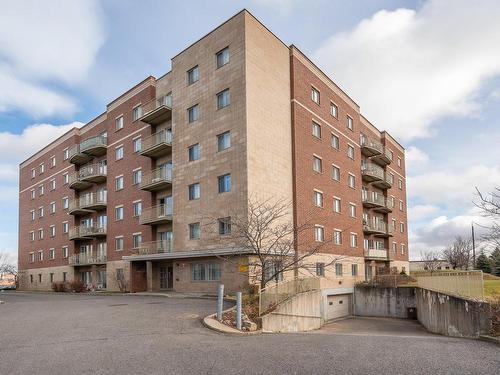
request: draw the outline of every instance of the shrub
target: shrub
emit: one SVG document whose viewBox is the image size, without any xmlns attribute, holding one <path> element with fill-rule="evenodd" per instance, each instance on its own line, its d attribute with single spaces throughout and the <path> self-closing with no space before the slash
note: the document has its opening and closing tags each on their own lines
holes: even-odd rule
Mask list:
<svg viewBox="0 0 500 375">
<path fill-rule="evenodd" d="M 491 307 L 492 329 L 492 333 L 491 331 L 492 336 L 500 336 L 500 298 L 499 298 L 494 301 L 490 302 Z"/>
<path fill-rule="evenodd" d="M 69 287 L 72 291 L 77 293 L 81 292 L 85 292 L 86 290 L 85 284 L 80 280 L 76 279 L 74 279 L 69 283 Z"/>
<path fill-rule="evenodd" d="M 55 292 L 65 292 L 67 291 L 67 287 L 65 282 L 53 282 L 52 285 L 52 290 Z"/>
</svg>

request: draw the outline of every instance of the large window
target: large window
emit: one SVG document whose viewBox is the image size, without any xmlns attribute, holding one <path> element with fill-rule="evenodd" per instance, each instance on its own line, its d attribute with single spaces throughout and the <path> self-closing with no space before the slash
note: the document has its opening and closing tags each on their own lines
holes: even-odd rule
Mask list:
<svg viewBox="0 0 500 375">
<path fill-rule="evenodd" d="M 122 251 L 124 248 L 124 241 L 123 236 L 120 236 L 115 238 L 115 250 L 118 251 Z"/>
<path fill-rule="evenodd" d="M 190 85 L 198 81 L 199 79 L 199 70 L 198 66 L 195 66 L 187 72 L 187 84 Z"/>
<path fill-rule="evenodd" d="M 195 183 L 188 186 L 188 196 L 189 200 L 193 200 L 201 198 L 200 197 L 200 185 L 199 183 Z"/>
<path fill-rule="evenodd" d="M 218 151 L 222 151 L 231 147 L 231 140 L 230 133 L 231 132 L 227 131 L 217 136 L 218 147 Z"/>
<path fill-rule="evenodd" d="M 219 234 L 222 235 L 226 235 L 231 233 L 231 219 L 230 217 L 226 217 L 224 218 L 219 218 L 218 220 Z"/>
<path fill-rule="evenodd" d="M 191 266 L 191 281 L 219 281 L 221 277 L 221 267 L 219 263 L 193 263 Z"/>
<path fill-rule="evenodd" d="M 198 120 L 199 118 L 199 105 L 197 104 L 193 106 L 189 108 L 188 109 L 188 122 L 191 123 L 192 123 Z"/>
<path fill-rule="evenodd" d="M 140 233 L 135 233 L 137 234 L 133 234 L 132 240 L 133 246 L 134 249 L 139 248 L 141 246 L 142 242 L 142 234 Z"/>
<path fill-rule="evenodd" d="M 227 89 L 217 94 L 217 109 L 221 109 L 225 107 L 229 106 L 230 102 L 230 94 L 229 89 Z"/>
<path fill-rule="evenodd" d="M 198 222 L 194 223 L 189 224 L 189 239 L 200 239 L 200 223 Z"/>
<path fill-rule="evenodd" d="M 216 54 L 216 58 L 217 68 L 219 68 L 229 63 L 230 57 L 229 48 L 227 47 L 220 51 Z"/>
<path fill-rule="evenodd" d="M 200 157 L 200 147 L 198 143 L 197 144 L 191 145 L 188 149 L 188 160 L 191 161 L 189 162 L 198 160 Z"/>
<path fill-rule="evenodd" d="M 229 174 L 224 174 L 226 175 L 219 176 L 218 179 L 218 192 L 221 193 L 230 192 L 231 190 L 231 175 Z"/>
</svg>

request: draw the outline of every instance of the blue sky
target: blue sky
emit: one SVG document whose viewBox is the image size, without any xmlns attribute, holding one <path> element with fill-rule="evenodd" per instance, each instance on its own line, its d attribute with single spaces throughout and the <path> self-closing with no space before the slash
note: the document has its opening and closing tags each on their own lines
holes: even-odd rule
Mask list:
<svg viewBox="0 0 500 375">
<path fill-rule="evenodd" d="M 238 1 L 221 0 L 180 2 L 154 0 L 54 1 L 50 2 L 3 0 L 0 16 L 0 195 L 0 251 L 8 251 L 14 258 L 17 251 L 17 174 L 19 162 L 71 127 L 81 125 L 104 111 L 107 103 L 149 75 L 159 76 L 170 70 L 170 58 L 243 8 L 248 9 L 286 43 L 296 45 L 305 52 L 360 104 L 362 113 L 379 127 L 395 135 L 407 149 L 408 198 L 410 222 L 410 256 L 417 259 L 421 251 L 442 249 L 457 234 L 468 235 L 471 221 L 485 223 L 474 207 L 474 185 L 487 192 L 500 185 L 500 65 L 500 5 L 498 1 L 435 0 L 425 1 L 262 0 Z"/>
</svg>

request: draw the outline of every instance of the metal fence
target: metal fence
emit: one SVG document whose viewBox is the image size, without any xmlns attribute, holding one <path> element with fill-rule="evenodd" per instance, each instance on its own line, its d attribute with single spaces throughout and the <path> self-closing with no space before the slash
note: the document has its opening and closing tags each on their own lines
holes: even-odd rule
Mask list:
<svg viewBox="0 0 500 375">
<path fill-rule="evenodd" d="M 484 291 L 483 272 L 475 270 L 477 271 L 438 272 L 428 273 L 417 273 L 412 275 L 417 279 L 417 285 L 418 287 L 448 294 L 479 300 L 484 300 Z"/>
</svg>

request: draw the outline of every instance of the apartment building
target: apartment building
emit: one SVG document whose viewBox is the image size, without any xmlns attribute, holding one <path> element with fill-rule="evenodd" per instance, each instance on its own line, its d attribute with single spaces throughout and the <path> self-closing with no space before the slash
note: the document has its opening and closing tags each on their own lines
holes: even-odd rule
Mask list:
<svg viewBox="0 0 500 375">
<path fill-rule="evenodd" d="M 293 212 L 285 219 L 298 223 L 307 218 L 314 220 L 314 228 L 298 241 L 326 241 L 320 253 L 314 256 L 317 275 L 337 278 L 342 289 L 390 269 L 408 271 L 405 164 L 403 147 L 387 133 L 379 130 L 360 114 L 360 107 L 295 46 L 287 46 L 248 12 L 244 10 L 172 58 L 171 70 L 160 78 L 149 77 L 107 105 L 106 111 L 79 129 L 74 128 L 20 164 L 19 263 L 21 289 L 50 289 L 52 282 L 80 279 L 91 288 L 128 291 L 161 290 L 212 292 L 222 282 L 229 291 L 242 289 L 253 281 L 248 265 L 252 253 L 231 243 L 231 215 L 246 216 L 249 199 L 285 199 L 293 202 Z"/>
</svg>

